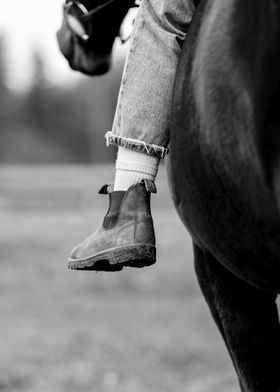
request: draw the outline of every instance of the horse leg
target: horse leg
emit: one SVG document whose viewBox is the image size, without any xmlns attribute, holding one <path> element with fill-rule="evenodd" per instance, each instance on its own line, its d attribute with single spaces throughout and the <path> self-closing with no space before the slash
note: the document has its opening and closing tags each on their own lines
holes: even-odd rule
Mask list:
<svg viewBox="0 0 280 392">
<path fill-rule="evenodd" d="M 220 331 L 228 349 L 237 373 L 242 392 L 280 392 L 280 328 L 276 303 L 276 294 L 263 291 L 252 286 L 238 278 L 225 268 L 208 252 L 194 245 L 195 265 L 198 280 L 213 317 Z"/>
</svg>

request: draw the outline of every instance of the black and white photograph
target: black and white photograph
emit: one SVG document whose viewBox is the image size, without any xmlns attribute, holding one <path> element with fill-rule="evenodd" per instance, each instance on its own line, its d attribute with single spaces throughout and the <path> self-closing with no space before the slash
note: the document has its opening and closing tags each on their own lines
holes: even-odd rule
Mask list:
<svg viewBox="0 0 280 392">
<path fill-rule="evenodd" d="M 280 392 L 280 334 L 278 294 L 280 290 L 280 0 L 0 0 L 0 392 Z"/>
</svg>

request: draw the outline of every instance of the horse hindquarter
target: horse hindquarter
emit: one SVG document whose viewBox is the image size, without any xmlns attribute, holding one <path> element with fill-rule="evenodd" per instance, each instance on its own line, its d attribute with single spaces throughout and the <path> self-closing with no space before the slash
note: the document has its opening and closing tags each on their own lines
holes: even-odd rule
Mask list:
<svg viewBox="0 0 280 392">
<path fill-rule="evenodd" d="M 208 250 L 227 268 L 241 278 L 258 287 L 279 292 L 280 288 L 280 223 L 278 210 L 274 195 L 269 185 L 269 161 L 265 153 L 271 131 L 267 127 L 268 117 L 271 110 L 272 87 L 278 83 L 274 75 L 277 63 L 271 57 L 276 50 L 274 41 L 277 32 L 274 26 L 276 8 L 269 1 L 220 0 L 202 1 L 195 16 L 183 49 L 174 92 L 173 118 L 171 138 L 170 174 L 174 197 L 180 214 L 196 242 Z"/>
</svg>

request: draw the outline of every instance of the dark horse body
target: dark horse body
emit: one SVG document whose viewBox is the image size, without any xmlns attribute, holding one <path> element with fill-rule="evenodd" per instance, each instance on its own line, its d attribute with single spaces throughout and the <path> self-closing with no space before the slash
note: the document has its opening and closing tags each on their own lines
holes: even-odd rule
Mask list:
<svg viewBox="0 0 280 392">
<path fill-rule="evenodd" d="M 275 0 L 209 0 L 200 2 L 184 44 L 175 87 L 171 131 L 169 174 L 174 200 L 181 218 L 191 233 L 194 243 L 195 265 L 200 285 L 236 368 L 242 391 L 275 392 L 280 390 L 280 329 L 275 301 L 280 289 L 280 196 L 279 192 L 280 170 L 280 2 Z"/>
</svg>

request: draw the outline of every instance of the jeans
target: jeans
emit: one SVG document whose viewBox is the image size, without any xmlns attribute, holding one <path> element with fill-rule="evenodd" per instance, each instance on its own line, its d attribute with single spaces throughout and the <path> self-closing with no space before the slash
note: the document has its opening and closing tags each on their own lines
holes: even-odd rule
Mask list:
<svg viewBox="0 0 280 392">
<path fill-rule="evenodd" d="M 114 144 L 145 152 L 162 159 L 168 151 L 169 135 L 169 126 L 173 89 L 177 67 L 180 56 L 182 44 L 195 9 L 192 0 L 142 0 L 137 14 L 131 39 L 129 52 L 126 59 L 112 131 L 106 134 L 107 145 Z"/>
</svg>

